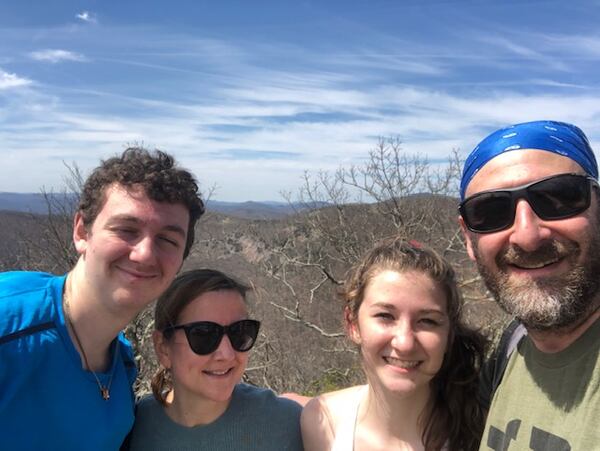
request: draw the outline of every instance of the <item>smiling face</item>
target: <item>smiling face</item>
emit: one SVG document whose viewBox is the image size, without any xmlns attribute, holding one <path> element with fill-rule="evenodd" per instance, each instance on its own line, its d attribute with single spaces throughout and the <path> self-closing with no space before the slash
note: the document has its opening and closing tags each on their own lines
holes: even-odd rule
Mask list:
<svg viewBox="0 0 600 451">
<path fill-rule="evenodd" d="M 197 355 L 191 349 L 183 330 L 179 329 L 166 341 L 161 331 L 155 332 L 155 348 L 161 364 L 171 372 L 174 402 L 184 402 L 189 405 L 210 404 L 217 410 L 224 411 L 230 400 L 234 387 L 240 380 L 246 368 L 249 352 L 235 352 L 228 337 L 224 335 L 217 349 L 212 353 L 205 355 Z M 193 300 L 181 311 L 176 324 L 185 324 L 201 321 L 210 321 L 225 326 L 248 318 L 245 302 L 240 294 L 233 290 L 221 290 L 204 293 Z"/>
<path fill-rule="evenodd" d="M 430 381 L 441 368 L 448 342 L 450 323 L 447 313 L 447 303 L 445 294 L 435 281 L 424 273 L 417 271 L 398 272 L 391 270 L 383 270 L 372 277 L 365 290 L 356 321 L 348 326 L 351 339 L 360 346 L 364 367 L 371 385 L 381 387 L 387 391 L 405 396 L 422 396 L 428 398 L 430 391 Z"/>
<path fill-rule="evenodd" d="M 591 207 L 583 213 L 567 219 L 546 221 L 539 218 L 524 199 L 518 200 L 514 222 L 509 228 L 494 233 L 480 234 L 468 231 L 460 218 L 470 257 L 475 260 L 487 286 L 504 309 L 521 320 L 529 328 L 541 330 L 571 325 L 584 320 L 598 302 L 600 262 L 600 248 L 598 199 L 596 191 L 592 197 Z M 553 175 L 564 173 L 583 173 L 582 168 L 570 158 L 540 150 L 522 150 L 507 152 L 498 156 L 485 165 L 469 184 L 466 192 L 467 196 L 486 190 L 514 187 Z"/>
<path fill-rule="evenodd" d="M 189 219 L 189 212 L 182 204 L 171 204 L 152 200 L 140 189 L 126 189 L 119 185 L 112 185 L 106 189 L 104 205 L 91 226 L 87 229 L 80 214 L 75 216 L 74 233 L 75 246 L 80 256 L 80 262 L 83 266 L 90 296 L 103 301 L 106 308 L 119 312 L 124 311 L 138 311 L 159 296 L 173 280 L 182 263 Z"/>
</svg>

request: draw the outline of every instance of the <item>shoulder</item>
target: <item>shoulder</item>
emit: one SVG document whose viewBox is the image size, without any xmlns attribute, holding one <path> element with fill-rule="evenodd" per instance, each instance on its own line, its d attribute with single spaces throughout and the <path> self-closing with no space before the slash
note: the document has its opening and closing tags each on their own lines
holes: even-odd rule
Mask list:
<svg viewBox="0 0 600 451">
<path fill-rule="evenodd" d="M 345 414 L 355 406 L 356 406 L 362 394 L 366 389 L 366 385 L 359 385 L 332 392 L 326 393 L 319 396 L 321 404 L 327 407 L 334 419 Z"/>
<path fill-rule="evenodd" d="M 36 272 L 7 272 L 0 274 L 0 335 L 4 335 L 30 327 L 41 327 L 47 324 L 51 326 L 55 318 L 56 311 L 55 307 L 56 297 L 61 295 L 65 277 L 54 276 L 49 274 Z"/>
<path fill-rule="evenodd" d="M 483 364 L 479 374 L 479 387 L 478 391 L 479 401 L 485 410 L 489 410 L 493 396 L 497 388 L 500 384 L 509 361 L 513 354 L 518 354 L 513 352 L 524 340 L 522 339 L 528 334 L 525 328 L 518 320 L 512 320 L 505 328 L 497 345 L 488 359 Z"/>
<path fill-rule="evenodd" d="M 136 409 L 136 417 L 157 412 L 158 410 L 162 408 L 161 404 L 155 399 L 153 395 L 150 394 L 145 396 L 138 400 L 135 407 Z"/>
<path fill-rule="evenodd" d="M 243 383 L 239 383 L 235 388 L 233 397 L 239 402 L 246 404 L 250 404 L 257 409 L 263 409 L 273 415 L 285 414 L 285 413 L 299 417 L 302 407 L 295 401 L 277 396 L 277 394 L 270 389 L 262 388 Z"/>
<path fill-rule="evenodd" d="M 135 357 L 133 348 L 130 342 L 128 341 L 123 332 L 121 332 L 117 338 L 119 344 L 120 350 L 120 357 L 122 361 L 128 377 L 130 384 L 133 385 L 137 376 L 137 366 L 135 362 Z"/>
<path fill-rule="evenodd" d="M 0 273 L 0 298 L 10 296 L 17 296 L 28 293 L 46 289 L 52 281 L 53 281 L 62 277 L 40 272 L 16 271 L 9 272 Z"/>
<path fill-rule="evenodd" d="M 303 415 L 307 416 L 313 414 L 326 415 L 333 426 L 337 423 L 340 417 L 344 416 L 356 406 L 361 394 L 367 387 L 363 385 L 355 386 L 332 392 L 325 393 L 309 401 L 305 407 Z"/>
<path fill-rule="evenodd" d="M 315 450 L 330 449 L 335 437 L 335 432 L 342 418 L 350 412 L 354 410 L 361 393 L 365 388 L 365 386 L 355 386 L 349 388 L 333 392 L 323 394 L 310 400 L 302 411 L 301 420 L 302 434 L 305 447 L 308 450 Z"/>
<path fill-rule="evenodd" d="M 137 433 L 141 430 L 148 430 L 148 428 L 152 429 L 157 427 L 157 425 L 162 424 L 166 414 L 164 413 L 163 406 L 156 400 L 152 394 L 145 396 L 139 400 L 137 402 L 135 406 L 135 428 Z"/>
<path fill-rule="evenodd" d="M 228 433 L 237 433 L 241 431 L 253 437 L 249 446 L 240 446 L 239 449 L 284 450 L 302 450 L 302 441 L 300 427 L 300 416 L 302 408 L 298 403 L 278 396 L 272 390 L 241 383 L 236 385 L 230 405 L 220 424 L 227 425 Z M 232 430 L 231 424 L 235 424 Z"/>
<path fill-rule="evenodd" d="M 162 409 L 162 405 L 151 395 L 146 395 L 137 402 L 135 409 L 135 419 L 133 427 L 126 441 L 126 445 L 121 449 L 136 450 L 150 449 L 151 446 L 155 449 L 162 449 L 162 441 L 170 435 L 165 432 L 165 428 L 169 428 L 169 423 L 165 418 L 167 417 Z"/>
</svg>

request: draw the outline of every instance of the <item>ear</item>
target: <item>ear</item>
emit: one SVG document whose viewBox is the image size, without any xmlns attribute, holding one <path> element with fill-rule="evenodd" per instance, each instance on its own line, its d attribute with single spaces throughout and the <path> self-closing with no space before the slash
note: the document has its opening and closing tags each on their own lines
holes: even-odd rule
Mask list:
<svg viewBox="0 0 600 451">
<path fill-rule="evenodd" d="M 154 349 L 160 363 L 163 367 L 167 369 L 171 368 L 170 350 L 167 341 L 164 337 L 162 331 L 155 330 L 152 335 Z"/>
<path fill-rule="evenodd" d="M 84 222 L 82 214 L 79 212 L 77 212 L 74 217 L 73 226 L 73 240 L 77 253 L 81 255 L 84 254 L 87 248 L 88 232 Z"/>
<path fill-rule="evenodd" d="M 466 249 L 470 259 L 473 261 L 475 261 L 474 243 L 472 238 L 471 233 L 467 228 L 462 216 L 459 216 L 458 219 L 461 229 L 466 245 Z"/>
<path fill-rule="evenodd" d="M 349 337 L 355 344 L 360 345 L 362 341 L 360 335 L 360 331 L 356 320 L 347 306 L 344 310 L 344 321 L 347 334 Z"/>
</svg>

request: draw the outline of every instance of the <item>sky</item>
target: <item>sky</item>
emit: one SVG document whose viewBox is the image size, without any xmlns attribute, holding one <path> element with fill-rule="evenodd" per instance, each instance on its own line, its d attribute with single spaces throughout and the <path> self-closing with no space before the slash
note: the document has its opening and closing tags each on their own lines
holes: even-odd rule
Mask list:
<svg viewBox="0 0 600 451">
<path fill-rule="evenodd" d="M 363 162 L 381 137 L 399 138 L 407 155 L 419 155 L 441 165 L 456 148 L 464 156 L 489 133 L 508 124 L 540 119 L 568 121 L 582 128 L 600 154 L 600 0 L 544 1 L 512 0 L 296 0 L 248 1 L 156 0 L 22 1 L 0 0 L 0 192 L 33 192 L 62 189 L 66 164 L 75 163 L 86 174 L 101 161 L 135 144 L 171 152 L 181 165 L 192 170 L 204 190 L 217 186 L 212 198 L 225 201 L 283 201 L 281 193 L 298 189 L 304 172 L 328 171 Z"/>
</svg>

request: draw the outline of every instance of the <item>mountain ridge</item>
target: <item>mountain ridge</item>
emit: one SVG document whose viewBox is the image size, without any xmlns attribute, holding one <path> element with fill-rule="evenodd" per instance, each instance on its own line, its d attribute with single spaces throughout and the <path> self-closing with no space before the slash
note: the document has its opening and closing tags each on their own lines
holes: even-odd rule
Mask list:
<svg viewBox="0 0 600 451">
<path fill-rule="evenodd" d="M 274 219 L 283 217 L 308 208 L 304 205 L 279 201 L 252 201 L 252 200 L 241 202 L 211 200 L 206 201 L 207 211 L 212 211 L 232 216 L 250 219 Z M 24 193 L 0 192 L 0 210 L 36 214 L 46 214 L 48 211 L 48 203 L 44 193 Z M 56 198 L 57 203 L 70 198 L 74 201 L 76 197 L 74 194 L 64 193 L 49 193 L 45 195 Z M 324 206 L 324 205 L 315 205 L 315 207 Z"/>
</svg>

